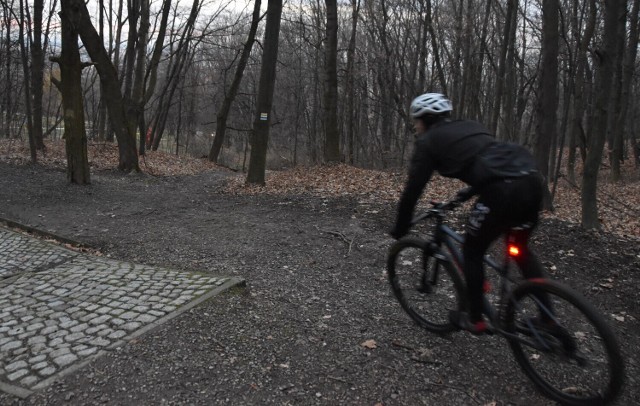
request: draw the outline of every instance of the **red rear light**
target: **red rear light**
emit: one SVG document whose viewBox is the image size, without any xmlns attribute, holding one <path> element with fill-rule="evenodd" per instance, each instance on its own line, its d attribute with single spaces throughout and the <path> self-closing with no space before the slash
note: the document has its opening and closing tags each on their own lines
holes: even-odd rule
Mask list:
<svg viewBox="0 0 640 406">
<path fill-rule="evenodd" d="M 518 246 L 510 244 L 508 247 L 508 251 L 510 256 L 516 257 L 520 255 L 520 250 Z"/>
</svg>

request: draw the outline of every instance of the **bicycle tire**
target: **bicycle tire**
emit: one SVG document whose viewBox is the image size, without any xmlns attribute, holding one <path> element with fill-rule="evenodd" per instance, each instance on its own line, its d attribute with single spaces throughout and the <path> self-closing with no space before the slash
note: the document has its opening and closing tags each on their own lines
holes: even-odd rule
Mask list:
<svg viewBox="0 0 640 406">
<path fill-rule="evenodd" d="M 610 403 L 615 400 L 621 391 L 624 379 L 624 364 L 619 346 L 612 330 L 597 310 L 584 298 L 565 285 L 550 280 L 532 280 L 521 283 L 512 293 L 506 309 L 504 320 L 507 332 L 516 336 L 507 337 L 516 360 L 523 371 L 541 391 L 546 396 L 560 403 L 568 405 L 602 405 Z M 548 295 L 553 311 L 554 322 L 538 322 L 538 328 L 533 322 L 544 311 L 539 298 L 541 293 Z M 528 340 L 532 345 L 522 342 L 521 339 Z M 547 348 L 533 348 L 543 346 Z"/>
<path fill-rule="evenodd" d="M 394 294 L 405 312 L 420 326 L 431 332 L 442 334 L 457 330 L 449 321 L 449 310 L 463 310 L 465 297 L 463 282 L 459 274 L 448 259 L 430 249 L 426 241 L 416 237 L 406 237 L 399 240 L 391 246 L 387 259 L 387 267 L 388 277 Z M 428 284 L 430 288 L 430 292 L 424 291 L 425 275 L 430 279 Z M 437 279 L 432 279 L 435 273 Z"/>
</svg>

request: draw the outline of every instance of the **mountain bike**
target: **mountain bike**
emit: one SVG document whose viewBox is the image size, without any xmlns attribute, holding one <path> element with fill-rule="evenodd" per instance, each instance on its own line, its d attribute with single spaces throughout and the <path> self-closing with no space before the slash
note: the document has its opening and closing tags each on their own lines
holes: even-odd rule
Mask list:
<svg viewBox="0 0 640 406">
<path fill-rule="evenodd" d="M 521 251 L 511 237 L 518 229 L 514 228 L 506 236 L 500 248 L 504 255 L 500 261 L 489 255 L 484 258 L 485 268 L 496 272 L 488 279 L 498 279 L 498 291 L 490 291 L 485 285 L 484 312 L 491 326 L 490 333 L 506 339 L 520 368 L 545 396 L 566 405 L 603 405 L 615 400 L 623 388 L 624 364 L 615 335 L 603 317 L 584 297 L 565 285 L 548 279 L 524 279 L 511 269 L 513 258 Z M 428 239 L 412 236 L 402 237 L 391 246 L 387 259 L 387 273 L 395 296 L 406 313 L 420 326 L 431 332 L 441 334 L 450 333 L 458 329 L 449 321 L 449 312 L 453 310 L 466 311 L 467 295 L 463 272 L 463 256 L 460 248 L 465 238 L 446 223 L 447 214 L 463 203 L 460 198 L 444 203 L 431 202 L 431 208 L 413 220 L 414 224 L 429 219 L 435 220 Z"/>
</svg>

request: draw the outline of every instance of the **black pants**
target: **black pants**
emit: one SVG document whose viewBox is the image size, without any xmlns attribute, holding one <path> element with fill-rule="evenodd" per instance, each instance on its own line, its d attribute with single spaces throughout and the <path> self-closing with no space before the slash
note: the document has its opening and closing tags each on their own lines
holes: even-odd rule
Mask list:
<svg viewBox="0 0 640 406">
<path fill-rule="evenodd" d="M 543 191 L 542 179 L 539 174 L 535 173 L 519 178 L 498 180 L 487 185 L 480 190 L 479 197 L 470 214 L 466 228 L 466 236 L 463 248 L 464 260 L 464 271 L 469 294 L 469 313 L 471 321 L 476 321 L 480 320 L 483 307 L 483 286 L 485 277 L 483 263 L 484 256 L 493 241 L 513 228 L 526 224 L 527 228 L 512 234 L 521 250 L 520 254 L 516 259 L 517 264 L 526 279 L 544 277 L 543 268 L 528 246 L 529 237 L 538 223 L 542 203 Z"/>
</svg>

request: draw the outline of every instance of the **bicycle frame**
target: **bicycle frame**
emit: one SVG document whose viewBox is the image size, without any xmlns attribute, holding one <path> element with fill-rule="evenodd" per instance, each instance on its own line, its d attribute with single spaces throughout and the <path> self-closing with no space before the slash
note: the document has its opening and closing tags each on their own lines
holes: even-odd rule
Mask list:
<svg viewBox="0 0 640 406">
<path fill-rule="evenodd" d="M 440 254 L 442 260 L 451 261 L 464 280 L 463 266 L 464 260 L 461 246 L 464 242 L 464 236 L 459 233 L 444 223 L 445 214 L 442 210 L 434 209 L 417 219 L 416 221 L 426 218 L 435 218 L 436 222 L 434 235 L 430 243 L 431 248 Z M 505 305 L 504 300 L 507 298 L 510 291 L 508 273 L 510 258 L 509 253 L 506 249 L 504 260 L 500 263 L 489 255 L 485 255 L 484 263 L 487 267 L 496 271 L 500 275 L 499 303 L 501 307 Z M 499 316 L 500 310 L 497 310 L 484 296 L 484 312 L 495 327 L 497 333 L 506 338 L 511 338 L 523 342 L 530 346 L 539 347 L 544 350 L 544 346 L 538 346 L 533 342 L 522 338 L 505 330 L 501 325 Z M 509 237 L 508 232 L 505 236 L 505 242 Z M 447 253 L 447 250 L 451 254 L 451 258 Z M 437 274 L 432 277 L 437 278 Z M 446 250 L 442 249 L 446 246 Z"/>
<path fill-rule="evenodd" d="M 591 405 L 609 403 L 618 396 L 622 386 L 624 375 L 623 369 L 624 363 L 614 333 L 599 313 L 580 295 L 560 283 L 547 279 L 543 273 L 529 272 L 529 266 L 541 266 L 535 258 L 518 257 L 529 254 L 525 246 L 532 225 L 525 223 L 504 231 L 504 247 L 499 243 L 501 254 L 484 256 L 482 265 L 497 272 L 500 279 L 492 293 L 484 295 L 484 313 L 492 326 L 485 332 L 506 338 L 520 367 L 545 395 L 558 402 L 575 405 Z M 444 222 L 448 212 L 459 206 L 464 200 L 458 199 L 443 203 L 432 202 L 432 207 L 413 220 L 413 225 L 424 219 L 432 219 L 427 226 L 427 238 L 409 237 L 401 239 L 391 246 L 387 260 L 388 275 L 394 294 L 410 317 L 428 331 L 444 334 L 454 331 L 457 323 L 451 320 L 451 310 L 468 311 L 468 293 L 464 281 L 464 251 L 465 235 Z M 528 278 L 524 281 L 510 268 L 512 260 L 522 266 Z M 422 269 L 415 269 L 415 250 L 422 251 Z M 576 382 L 576 393 L 564 391 Z M 568 368 L 556 373 L 556 365 L 561 369 L 565 361 Z M 415 278 L 419 274 L 421 279 L 417 285 Z M 449 313 L 449 318 L 444 317 L 443 311 Z M 575 320 L 582 324 L 573 325 Z M 579 337 L 579 331 L 586 331 Z"/>
</svg>

